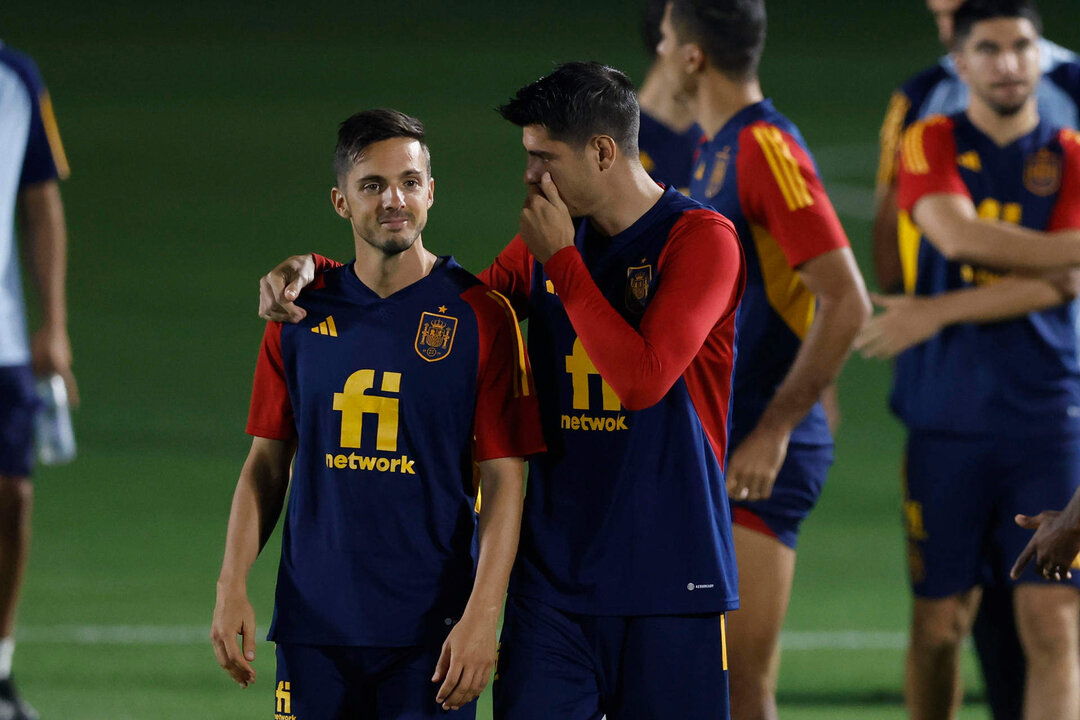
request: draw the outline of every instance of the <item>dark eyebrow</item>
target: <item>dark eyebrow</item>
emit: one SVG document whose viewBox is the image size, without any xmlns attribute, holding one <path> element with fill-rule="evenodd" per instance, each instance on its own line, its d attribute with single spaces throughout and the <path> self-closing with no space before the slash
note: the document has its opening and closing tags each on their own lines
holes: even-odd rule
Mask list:
<svg viewBox="0 0 1080 720">
<path fill-rule="evenodd" d="M 978 42 L 975 46 L 977 50 L 989 50 L 1000 51 L 1001 47 L 998 43 L 990 40 L 983 40 Z"/>
<path fill-rule="evenodd" d="M 553 157 L 552 153 L 533 150 L 531 150 L 526 153 L 531 156 L 537 157 L 541 159 L 549 159 Z"/>
<path fill-rule="evenodd" d="M 383 183 L 385 182 L 385 178 L 379 175 L 369 175 L 358 179 L 357 182 L 358 185 L 367 183 L 368 182 L 374 182 Z"/>
</svg>

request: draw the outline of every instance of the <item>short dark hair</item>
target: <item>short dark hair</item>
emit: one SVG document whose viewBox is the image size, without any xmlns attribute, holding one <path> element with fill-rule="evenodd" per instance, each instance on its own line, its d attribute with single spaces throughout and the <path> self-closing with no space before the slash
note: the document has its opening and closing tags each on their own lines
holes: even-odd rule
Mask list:
<svg viewBox="0 0 1080 720">
<path fill-rule="evenodd" d="M 1042 19 L 1034 0 L 967 0 L 954 12 L 953 47 L 957 48 L 967 39 L 976 23 L 999 18 L 1024 18 L 1030 20 L 1040 36 L 1042 32 Z"/>
<path fill-rule="evenodd" d="M 647 0 L 646 7 L 642 17 L 642 38 L 649 56 L 654 58 L 656 54 L 656 48 L 661 39 L 660 27 L 665 11 L 668 0 Z"/>
<path fill-rule="evenodd" d="M 359 160 L 366 148 L 379 141 L 400 137 L 412 138 L 420 143 L 424 152 L 429 177 L 431 172 L 430 152 L 425 142 L 425 129 L 423 123 L 418 119 L 395 110 L 382 108 L 362 111 L 354 114 L 340 124 L 334 158 L 334 173 L 340 184 Z"/>
<path fill-rule="evenodd" d="M 624 153 L 636 158 L 638 154 L 637 138 L 640 124 L 640 111 L 634 87 L 628 77 L 620 71 L 596 62 L 573 62 L 560 65 L 550 74 L 520 89 L 509 102 L 497 108 L 503 118 L 520 127 L 542 125 L 553 139 L 582 148 L 594 135 L 609 135 Z"/>
<path fill-rule="evenodd" d="M 673 0 L 672 23 L 680 43 L 693 42 L 702 48 L 710 65 L 725 75 L 739 81 L 752 80 L 756 75 L 766 36 L 766 13 L 764 0 Z"/>
</svg>

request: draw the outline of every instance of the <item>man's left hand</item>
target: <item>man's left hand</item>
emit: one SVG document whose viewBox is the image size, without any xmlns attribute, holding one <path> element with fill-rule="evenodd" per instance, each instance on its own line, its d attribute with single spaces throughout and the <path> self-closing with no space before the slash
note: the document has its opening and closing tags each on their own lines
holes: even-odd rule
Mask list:
<svg viewBox="0 0 1080 720">
<path fill-rule="evenodd" d="M 445 710 L 457 710 L 478 697 L 490 681 L 495 662 L 497 642 L 497 613 L 491 620 L 472 616 L 467 612 L 450 632 L 443 644 L 432 682 L 443 682 L 436 693 L 436 701 Z"/>
<path fill-rule="evenodd" d="M 883 296 L 874 294 L 871 298 L 876 306 L 883 308 L 884 312 L 870 319 L 863 327 L 856 338 L 853 347 L 867 358 L 889 359 L 937 334 L 942 329 L 937 319 L 924 311 L 924 299 L 912 296 L 902 295 Z"/>
<path fill-rule="evenodd" d="M 571 216 L 557 189 L 549 174 L 545 172 L 538 186 L 531 186 L 520 216 L 520 235 L 534 257 L 542 263 L 546 263 L 548 259 L 563 248 L 573 246 L 575 233 Z"/>
<path fill-rule="evenodd" d="M 33 334 L 31 341 L 32 369 L 36 377 L 44 377 L 54 374 L 60 375 L 66 387 L 70 407 L 78 407 L 79 403 L 78 387 L 71 369 L 72 361 L 72 354 L 69 336 L 65 328 L 59 327 L 44 326 Z"/>
<path fill-rule="evenodd" d="M 728 462 L 726 479 L 728 494 L 734 500 L 752 502 L 769 498 L 777 476 L 786 456 L 790 433 L 764 429 L 760 427 L 753 430 L 733 451 Z"/>
</svg>

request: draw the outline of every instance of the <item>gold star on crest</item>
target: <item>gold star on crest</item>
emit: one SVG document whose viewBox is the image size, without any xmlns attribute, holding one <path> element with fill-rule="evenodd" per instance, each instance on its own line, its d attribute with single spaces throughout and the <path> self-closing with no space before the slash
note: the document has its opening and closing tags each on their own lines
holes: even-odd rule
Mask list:
<svg viewBox="0 0 1080 720">
<path fill-rule="evenodd" d="M 444 313 L 447 311 L 447 307 L 443 305 L 440 305 L 437 312 Z"/>
</svg>

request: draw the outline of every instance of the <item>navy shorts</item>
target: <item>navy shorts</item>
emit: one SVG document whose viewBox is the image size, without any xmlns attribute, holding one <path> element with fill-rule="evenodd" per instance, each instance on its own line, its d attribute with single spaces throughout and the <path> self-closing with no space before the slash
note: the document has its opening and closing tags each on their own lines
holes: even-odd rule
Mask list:
<svg viewBox="0 0 1080 720">
<path fill-rule="evenodd" d="M 993 575 L 1011 584 L 1009 570 L 1034 533 L 1015 525 L 1014 516 L 1018 513 L 1034 515 L 1046 509 L 1059 510 L 1067 504 L 1080 482 L 1080 436 L 1024 437 L 975 437 L 913 432 L 909 436 L 906 457 L 906 486 L 904 507 L 911 584 L 916 597 L 943 598 L 982 584 L 988 574 L 988 562 Z M 1047 582 L 1030 565 L 1018 582 Z M 1069 583 L 1080 588 L 1080 573 L 1075 573 Z"/>
<path fill-rule="evenodd" d="M 494 720 L 597 720 L 606 715 L 607 720 L 655 720 L 659 718 L 693 718 L 697 720 L 729 720 L 728 677 L 723 614 L 699 616 L 589 616 L 566 613 L 537 600 L 511 594 L 507 601 L 493 692 Z"/>
<path fill-rule="evenodd" d="M 447 720 L 474 720 L 476 711 L 475 700 L 457 711 L 444 711 L 434 698 L 440 686 L 431 681 L 440 652 L 440 646 L 399 648 L 316 646 L 279 643 L 277 647 L 277 681 L 275 687 L 275 720 L 418 720 L 424 718 L 443 718 Z"/>
<path fill-rule="evenodd" d="M 0 476 L 15 477 L 29 477 L 33 468 L 34 434 L 34 416 L 41 402 L 37 394 L 35 380 L 29 365 L 0 367 Z"/>
<path fill-rule="evenodd" d="M 833 446 L 792 443 L 788 448 L 787 454 L 774 484 L 771 496 L 765 500 L 753 502 L 730 501 L 733 523 L 774 537 L 789 548 L 796 549 L 799 528 L 816 504 L 821 493 L 829 470 L 833 461 Z"/>
</svg>

